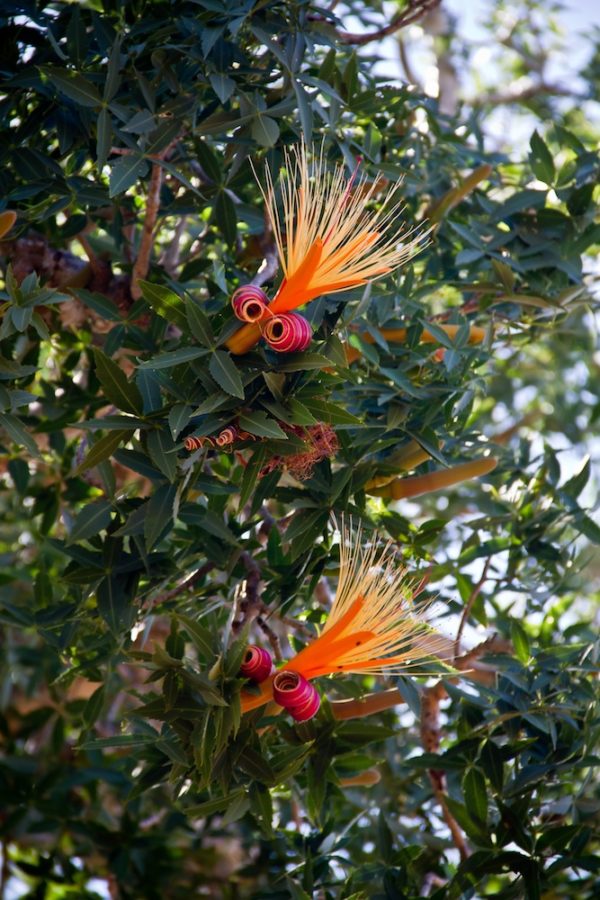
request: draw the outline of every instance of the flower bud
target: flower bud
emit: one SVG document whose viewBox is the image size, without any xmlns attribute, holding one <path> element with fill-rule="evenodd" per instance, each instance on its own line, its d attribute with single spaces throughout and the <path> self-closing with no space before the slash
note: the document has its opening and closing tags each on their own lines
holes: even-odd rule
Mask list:
<svg viewBox="0 0 600 900">
<path fill-rule="evenodd" d="M 272 349 L 278 352 L 289 352 L 306 350 L 312 339 L 312 329 L 309 322 L 302 316 L 297 313 L 283 313 L 272 317 L 266 322 L 263 332 L 263 337 Z"/>
<path fill-rule="evenodd" d="M 240 675 L 257 683 L 261 683 L 269 677 L 272 669 L 272 658 L 268 651 L 255 645 L 250 645 L 247 649 L 243 662 L 240 668 Z"/>
<path fill-rule="evenodd" d="M 303 676 L 293 670 L 284 670 L 276 674 L 273 680 L 273 698 L 275 702 L 287 710 L 296 721 L 303 722 L 308 720 L 315 716 L 320 706 L 320 697 L 315 687 Z"/>
<path fill-rule="evenodd" d="M 264 291 L 260 287 L 249 284 L 239 287 L 232 296 L 231 301 L 236 317 L 242 321 L 250 323 L 258 322 L 263 316 L 268 304 L 268 299 Z"/>
</svg>

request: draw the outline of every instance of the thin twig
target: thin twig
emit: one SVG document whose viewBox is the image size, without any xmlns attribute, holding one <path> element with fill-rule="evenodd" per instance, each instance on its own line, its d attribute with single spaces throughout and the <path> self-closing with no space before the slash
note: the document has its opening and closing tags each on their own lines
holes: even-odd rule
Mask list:
<svg viewBox="0 0 600 900">
<path fill-rule="evenodd" d="M 259 626 L 266 635 L 272 649 L 276 661 L 282 661 L 283 657 L 281 647 L 281 642 L 279 637 L 267 622 L 263 616 L 259 615 L 256 619 L 256 621 Z"/>
<path fill-rule="evenodd" d="M 407 78 L 409 83 L 417 87 L 422 90 L 422 86 L 419 80 L 416 76 L 411 66 L 405 44 L 401 36 L 398 36 L 397 41 L 401 65 Z"/>
<path fill-rule="evenodd" d="M 460 652 L 460 648 L 462 636 L 466 623 L 470 615 L 472 608 L 480 593 L 487 579 L 487 574 L 491 561 L 491 557 L 488 557 L 485 563 L 482 574 L 480 579 L 474 587 L 465 605 L 458 628 L 454 645 L 454 657 L 457 658 Z"/>
<path fill-rule="evenodd" d="M 264 610 L 264 605 L 260 598 L 261 571 L 258 562 L 246 551 L 241 551 L 239 558 L 246 569 L 247 574 L 242 587 L 241 599 L 239 604 L 238 615 L 232 625 L 233 634 L 238 634 L 246 624 L 252 623 Z"/>
<path fill-rule="evenodd" d="M 174 588 L 153 598 L 151 602 L 153 607 L 157 606 L 162 603 L 170 601 L 179 595 L 188 591 L 209 572 L 215 567 L 215 562 L 209 561 L 181 582 Z"/>
</svg>

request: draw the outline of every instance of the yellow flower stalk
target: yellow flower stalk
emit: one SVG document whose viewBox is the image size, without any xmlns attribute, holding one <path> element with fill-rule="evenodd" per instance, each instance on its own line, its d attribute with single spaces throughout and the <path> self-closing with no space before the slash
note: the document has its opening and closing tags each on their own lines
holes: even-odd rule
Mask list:
<svg viewBox="0 0 600 900">
<path fill-rule="evenodd" d="M 274 299 L 267 308 L 272 314 L 289 312 L 323 294 L 343 291 L 384 276 L 403 264 L 414 254 L 423 237 L 423 232 L 415 237 L 397 226 L 401 203 L 398 199 L 399 181 L 390 188 L 377 209 L 368 209 L 369 204 L 379 192 L 379 180 L 369 184 L 367 174 L 358 174 L 358 167 L 348 181 L 342 163 L 330 171 L 322 148 L 310 166 L 306 144 L 284 151 L 284 166 L 279 180 L 282 200 L 282 213 L 278 207 L 275 184 L 270 169 L 266 169 L 266 189 L 260 188 L 268 209 L 279 259 L 284 277 Z M 226 344 L 236 354 L 247 352 L 260 338 L 260 327 L 254 323 L 243 326 Z"/>
<path fill-rule="evenodd" d="M 496 468 L 498 461 L 495 457 L 486 457 L 455 465 L 446 469 L 440 469 L 421 475 L 394 479 L 383 485 L 377 484 L 375 480 L 365 486 L 365 490 L 369 495 L 396 500 L 409 498 L 447 488 L 467 480 L 488 474 Z"/>
<path fill-rule="evenodd" d="M 382 336 L 388 343 L 403 343 L 407 336 L 407 329 L 403 328 L 379 329 Z M 477 326 L 470 326 L 469 331 L 468 344 L 481 344 L 485 338 L 485 330 Z M 348 365 L 357 360 L 362 354 L 358 348 L 346 343 L 344 347 Z M 421 343 L 431 344 L 440 342 L 433 333 L 424 328 L 419 339 Z M 437 325 L 453 341 L 459 329 L 458 325 Z M 360 334 L 360 340 L 368 344 L 376 344 L 375 337 L 369 333 Z"/>
<path fill-rule="evenodd" d="M 421 588 L 397 563 L 390 543 L 380 552 L 374 542 L 362 548 L 360 528 L 352 541 L 349 531 L 342 531 L 340 543 L 340 567 L 337 592 L 329 615 L 320 635 L 269 678 L 259 685 L 257 693 L 243 691 L 241 697 L 242 712 L 247 712 L 263 705 L 273 699 L 273 676 L 286 670 L 298 673 L 309 681 L 325 675 L 395 672 L 405 672 L 422 664 L 426 659 L 447 657 L 448 641 L 433 628 L 427 618 L 428 609 L 417 608 L 414 601 Z"/>
</svg>

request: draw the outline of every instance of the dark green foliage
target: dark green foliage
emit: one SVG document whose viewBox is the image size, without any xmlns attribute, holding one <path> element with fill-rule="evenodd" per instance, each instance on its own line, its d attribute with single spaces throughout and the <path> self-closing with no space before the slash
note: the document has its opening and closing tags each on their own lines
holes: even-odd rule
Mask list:
<svg viewBox="0 0 600 900">
<path fill-rule="evenodd" d="M 597 135 L 570 113 L 531 105 L 530 145 L 512 154 L 487 149 L 485 103 L 447 115 L 422 91 L 374 75 L 375 42 L 359 54 L 332 11 L 304 2 L 9 2 L 0 15 L 0 38 L 7 49 L 0 65 L 0 207 L 18 212 L 15 228 L 1 238 L 0 415 L 0 625 L 3 642 L 0 782 L 1 896 L 18 882 L 31 897 L 189 898 L 388 898 L 563 897 L 584 900 L 598 895 L 598 645 L 594 625 L 600 528 L 593 517 L 594 479 L 589 460 L 574 468 L 572 458 L 596 449 L 599 414 L 592 272 L 600 242 Z M 427 743 L 424 713 L 433 682 L 417 677 L 387 678 L 406 703 L 364 718 L 341 719 L 339 703 L 382 688 L 370 675 L 319 680 L 323 703 L 318 716 L 303 725 L 263 708 L 241 715 L 239 669 L 249 641 L 298 651 L 323 622 L 340 563 L 331 517 L 352 516 L 394 543 L 405 566 L 427 580 L 442 632 L 453 642 L 464 614 L 465 676 L 445 679 L 441 735 Z M 225 346 L 238 325 L 228 299 L 274 252 L 254 171 L 282 166 L 282 148 L 300 141 L 322 143 L 326 157 L 402 183 L 408 226 L 430 220 L 431 238 L 409 265 L 375 284 L 319 298 L 305 308 L 315 340 L 305 353 L 276 354 L 263 343 L 238 357 Z M 483 479 L 397 503 L 368 495 L 372 478 L 407 474 L 400 462 L 416 448 L 423 456 L 405 469 L 423 474 L 491 453 L 499 466 Z M 292 464 L 318 422 L 332 427 L 340 448 L 300 479 Z M 247 434 L 234 448 L 185 450 L 184 439 L 214 437 L 233 423 Z M 272 273 L 263 286 L 271 298 L 280 276 Z M 407 329 L 400 343 L 381 331 Z M 345 342 L 362 354 L 350 365 Z M 588 88 L 598 88 L 592 61 Z"/>
</svg>

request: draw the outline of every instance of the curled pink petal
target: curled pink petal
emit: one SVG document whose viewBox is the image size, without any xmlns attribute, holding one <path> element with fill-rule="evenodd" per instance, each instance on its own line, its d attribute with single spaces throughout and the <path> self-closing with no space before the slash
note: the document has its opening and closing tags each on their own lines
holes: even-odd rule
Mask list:
<svg viewBox="0 0 600 900">
<path fill-rule="evenodd" d="M 268 651 L 255 645 L 250 645 L 247 649 L 243 662 L 240 668 L 240 675 L 250 679 L 256 683 L 260 683 L 268 678 L 272 669 L 272 658 Z"/>
<path fill-rule="evenodd" d="M 222 447 L 231 443 L 239 437 L 239 431 L 236 426 L 229 426 L 218 434 L 215 440 L 217 446 Z"/>
<path fill-rule="evenodd" d="M 296 721 L 306 721 L 316 714 L 320 705 L 320 697 L 315 687 L 303 676 L 293 670 L 285 670 L 278 673 L 273 680 L 273 700 L 287 710 Z"/>
<path fill-rule="evenodd" d="M 315 716 L 319 709 L 321 700 L 316 688 L 312 685 L 310 685 L 311 691 L 311 696 L 303 705 L 289 709 L 290 715 L 297 721 L 302 722 L 307 721 Z"/>
<path fill-rule="evenodd" d="M 306 350 L 312 339 L 312 329 L 309 322 L 302 316 L 297 313 L 283 313 L 272 317 L 266 322 L 263 332 L 263 336 L 271 348 L 278 352 L 289 352 Z"/>
<path fill-rule="evenodd" d="M 242 321 L 250 323 L 257 322 L 263 318 L 268 305 L 268 298 L 264 291 L 259 287 L 250 284 L 239 287 L 232 296 L 231 301 L 236 317 Z"/>
</svg>

